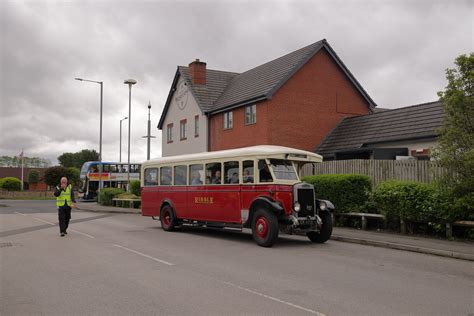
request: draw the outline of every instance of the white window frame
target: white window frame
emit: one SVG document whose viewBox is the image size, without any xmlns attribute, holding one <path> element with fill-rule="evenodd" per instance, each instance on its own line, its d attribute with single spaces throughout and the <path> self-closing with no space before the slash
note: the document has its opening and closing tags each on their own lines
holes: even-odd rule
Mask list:
<svg viewBox="0 0 474 316">
<path fill-rule="evenodd" d="M 246 106 L 245 109 L 245 120 L 244 118 L 245 125 L 249 125 L 256 124 L 256 104 L 252 104 L 254 105 Z"/>
<path fill-rule="evenodd" d="M 186 137 L 186 127 L 187 121 L 188 120 L 184 119 L 180 121 L 180 140 L 184 140 L 188 139 Z"/>
<path fill-rule="evenodd" d="M 194 121 L 194 137 L 199 137 L 199 115 L 196 115 Z"/>
<path fill-rule="evenodd" d="M 223 118 L 224 116 L 224 129 L 232 129 L 233 127 L 233 112 L 231 111 L 227 111 L 229 112 L 225 112 Z"/>
<path fill-rule="evenodd" d="M 173 141 L 172 132 L 173 128 L 173 123 L 171 123 L 167 125 L 167 143 L 172 143 Z"/>
</svg>

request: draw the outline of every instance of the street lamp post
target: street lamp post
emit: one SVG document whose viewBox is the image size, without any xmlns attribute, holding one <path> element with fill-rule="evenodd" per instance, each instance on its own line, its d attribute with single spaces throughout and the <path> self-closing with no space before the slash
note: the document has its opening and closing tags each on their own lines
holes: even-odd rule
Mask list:
<svg viewBox="0 0 474 316">
<path fill-rule="evenodd" d="M 132 79 L 128 79 L 124 81 L 124 84 L 127 84 L 129 87 L 129 112 L 128 121 L 129 125 L 128 130 L 128 167 L 127 174 L 128 190 L 130 190 L 130 144 L 131 124 L 131 93 L 132 85 L 136 84 L 137 82 L 136 80 Z"/>
<path fill-rule="evenodd" d="M 100 84 L 100 128 L 99 149 L 99 194 L 102 187 L 103 186 L 102 179 L 102 124 L 103 118 L 102 120 L 103 106 L 103 82 L 101 81 L 97 81 L 80 78 L 75 78 L 75 80 L 89 82 L 96 83 Z M 98 199 L 99 204 L 100 202 L 100 194 L 97 195 Z"/>
<path fill-rule="evenodd" d="M 148 111 L 148 121 L 147 136 L 143 136 L 142 138 L 147 138 L 147 160 L 150 160 L 150 142 L 151 138 L 155 138 L 155 136 L 151 136 L 151 124 L 150 113 L 151 107 L 151 103 L 149 100 Z"/>
<path fill-rule="evenodd" d="M 120 149 L 119 158 L 119 162 L 121 162 L 122 145 L 122 121 L 128 119 L 128 117 L 126 117 L 120 120 Z"/>
</svg>

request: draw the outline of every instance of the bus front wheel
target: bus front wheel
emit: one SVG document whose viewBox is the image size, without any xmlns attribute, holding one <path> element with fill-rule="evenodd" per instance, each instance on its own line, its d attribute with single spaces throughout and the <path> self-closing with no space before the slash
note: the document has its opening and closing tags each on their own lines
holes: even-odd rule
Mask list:
<svg viewBox="0 0 474 316">
<path fill-rule="evenodd" d="M 322 224 L 321 228 L 319 232 L 314 231 L 310 232 L 307 233 L 307 236 L 312 242 L 317 243 L 323 243 L 330 239 L 332 232 L 333 225 L 332 224 L 332 218 L 330 213 L 329 212 L 325 212 L 321 214 L 320 215 L 320 216 L 322 220 Z"/>
<path fill-rule="evenodd" d="M 264 209 L 260 209 L 255 212 L 253 217 L 252 224 L 252 234 L 254 239 L 259 246 L 266 247 L 272 247 L 278 239 L 279 228 L 278 224 L 278 220 L 275 214 L 268 210 Z"/>
<path fill-rule="evenodd" d="M 177 221 L 175 213 L 173 209 L 170 205 L 166 205 L 162 207 L 160 214 L 160 219 L 161 225 L 163 230 L 168 231 L 172 231 L 176 228 L 177 224 Z"/>
</svg>

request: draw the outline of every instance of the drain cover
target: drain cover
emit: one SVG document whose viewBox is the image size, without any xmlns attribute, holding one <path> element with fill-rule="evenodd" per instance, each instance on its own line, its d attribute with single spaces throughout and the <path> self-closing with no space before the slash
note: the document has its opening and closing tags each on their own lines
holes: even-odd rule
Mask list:
<svg viewBox="0 0 474 316">
<path fill-rule="evenodd" d="M 10 242 L 6 242 L 4 243 L 0 243 L 0 248 L 7 247 L 12 247 L 13 245 L 14 244 Z"/>
</svg>

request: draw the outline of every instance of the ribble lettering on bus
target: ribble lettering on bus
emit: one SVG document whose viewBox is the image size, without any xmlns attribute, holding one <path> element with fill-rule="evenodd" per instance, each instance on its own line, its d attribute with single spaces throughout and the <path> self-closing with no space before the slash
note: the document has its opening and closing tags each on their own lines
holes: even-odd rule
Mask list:
<svg viewBox="0 0 474 316">
<path fill-rule="evenodd" d="M 212 197 L 195 197 L 195 203 L 198 204 L 213 204 L 214 202 L 214 198 Z"/>
</svg>

